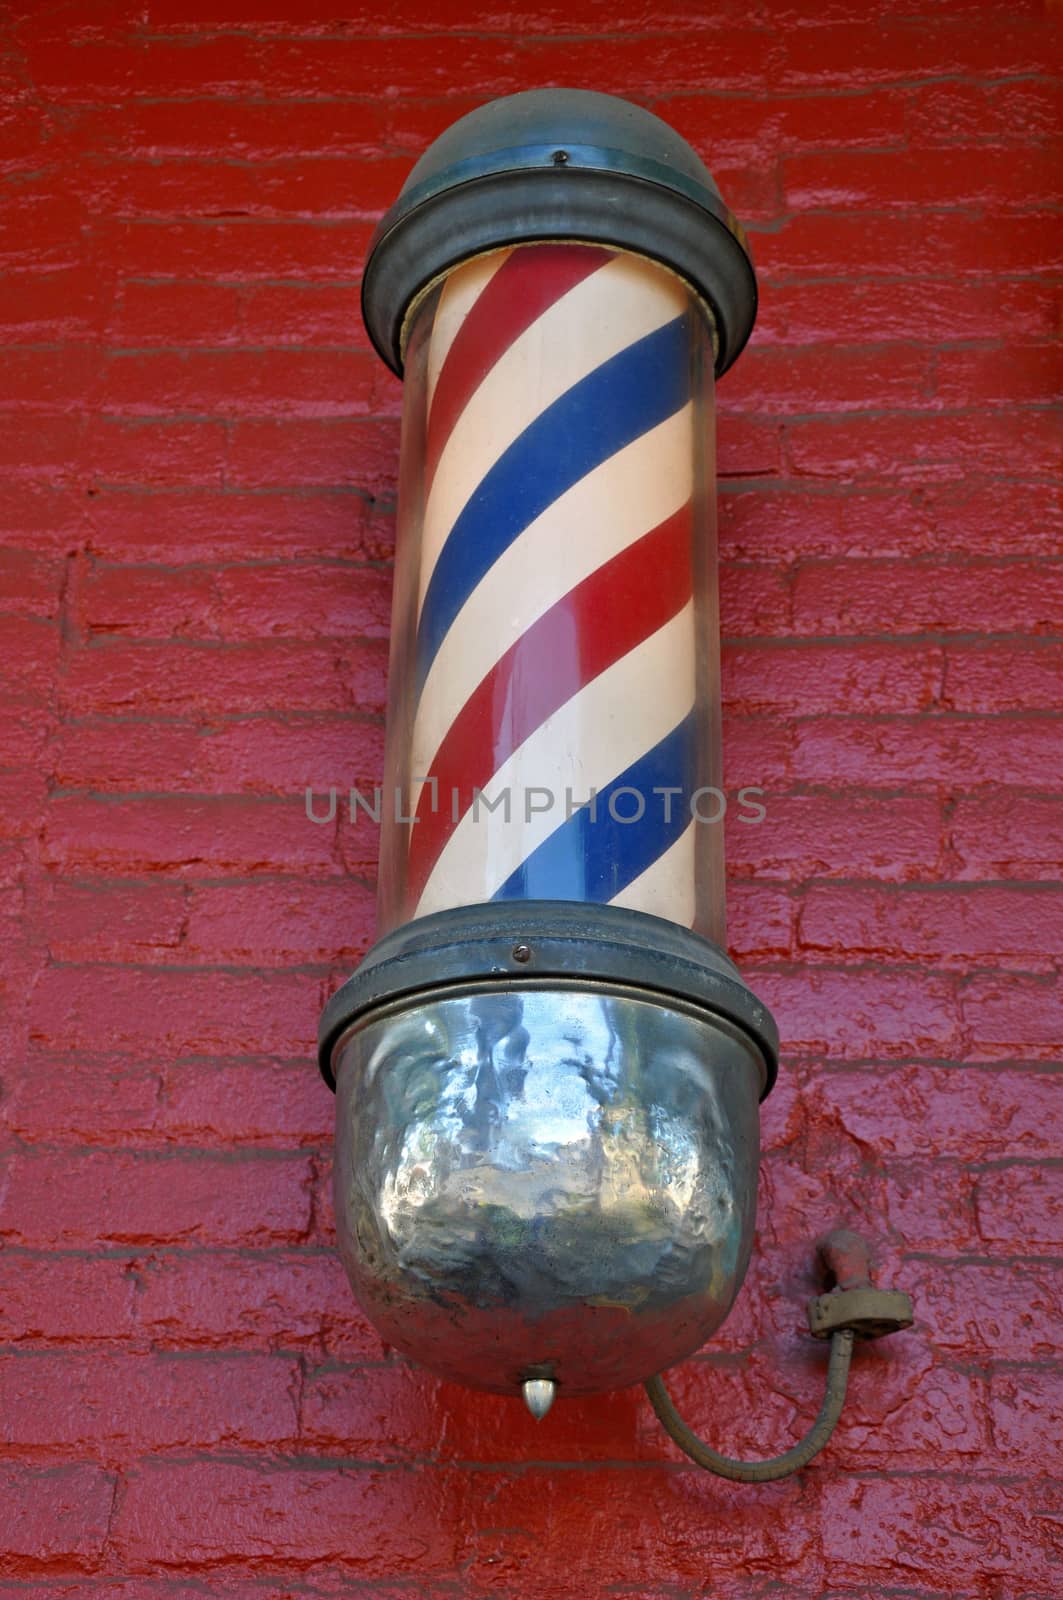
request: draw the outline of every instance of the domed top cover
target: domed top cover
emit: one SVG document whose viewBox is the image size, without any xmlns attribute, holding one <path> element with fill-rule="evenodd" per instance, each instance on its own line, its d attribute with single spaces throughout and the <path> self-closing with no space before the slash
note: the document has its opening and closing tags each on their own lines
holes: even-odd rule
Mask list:
<svg viewBox="0 0 1063 1600">
<path fill-rule="evenodd" d="M 454 123 L 421 157 L 373 237 L 363 279 L 363 315 L 372 341 L 390 367 L 402 374 L 404 324 L 408 311 L 424 289 L 444 273 L 473 256 L 498 247 L 532 241 L 567 239 L 617 246 L 662 262 L 691 284 L 713 310 L 717 335 L 717 376 L 733 362 L 751 333 L 757 306 L 756 278 L 741 226 L 726 207 L 709 172 L 685 140 L 657 116 L 617 97 L 586 91 L 549 88 L 496 99 Z"/>
</svg>

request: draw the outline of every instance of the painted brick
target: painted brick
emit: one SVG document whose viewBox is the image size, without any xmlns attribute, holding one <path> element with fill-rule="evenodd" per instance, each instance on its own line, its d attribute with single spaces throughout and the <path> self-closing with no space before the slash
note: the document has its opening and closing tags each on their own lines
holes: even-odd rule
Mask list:
<svg viewBox="0 0 1063 1600">
<path fill-rule="evenodd" d="M 38 914 L 47 935 L 49 952 L 54 960 L 63 962 L 124 961 L 141 962 L 170 959 L 180 944 L 186 897 L 180 885 L 163 881 L 129 882 L 106 878 L 81 883 L 63 877 L 41 886 Z"/>
<path fill-rule="evenodd" d="M 868 93 L 819 94 L 811 93 L 797 97 L 758 96 L 737 118 L 733 98 L 723 95 L 663 97 L 655 102 L 656 113 L 672 123 L 692 142 L 709 165 L 722 141 L 737 144 L 754 163 L 768 160 L 784 152 L 809 149 L 900 146 L 904 141 L 906 117 L 903 96 L 888 90 Z"/>
<path fill-rule="evenodd" d="M 795 276 L 860 278 L 874 276 L 912 278 L 969 276 L 986 281 L 998 275 L 1037 276 L 1057 270 L 1063 253 L 1052 211 L 1036 210 L 1024 212 L 1020 229 L 987 229 L 983 218 L 960 210 L 914 210 L 908 214 L 869 214 L 858 209 L 850 213 L 806 212 L 784 220 L 779 228 L 753 234 L 753 243 L 758 269 L 763 271 L 768 284 Z"/>
<path fill-rule="evenodd" d="M 342 351 L 316 352 L 270 350 L 265 352 L 152 353 L 130 352 L 108 360 L 100 402 L 106 414 L 164 417 L 174 412 L 214 415 L 320 417 L 365 415 L 371 410 L 377 360 L 368 353 Z"/>
<path fill-rule="evenodd" d="M 358 788 L 368 793 L 381 781 L 383 762 L 383 722 L 349 712 L 301 713 L 298 718 L 265 712 L 234 717 L 212 727 L 193 720 L 193 707 L 185 706 L 186 718 L 180 722 L 164 715 L 148 721 L 136 715 L 71 719 L 56 730 L 49 752 L 55 782 L 63 788 L 127 795 L 139 789 L 169 795 L 177 793 L 267 794 L 287 800 L 300 799 L 305 806 L 305 789 Z"/>
<path fill-rule="evenodd" d="M 76 265 L 41 273 L 38 262 L 23 272 L 15 271 L 5 272 L 5 297 L 0 313 L 0 327 L 8 340 L 33 343 L 55 340 L 73 341 L 97 337 L 102 323 L 105 297 L 101 284 L 88 276 Z M 11 133 L 16 122 L 9 119 L 6 132 Z"/>
<path fill-rule="evenodd" d="M 908 1248 L 914 1251 L 952 1256 L 960 1254 L 980 1254 L 985 1248 L 975 1205 L 977 1175 L 961 1163 L 936 1156 L 892 1164 L 887 1179 L 887 1214 L 892 1228 Z"/>
<path fill-rule="evenodd" d="M 1055 639 L 1046 638 L 1043 642 L 1010 640 L 1006 644 L 952 645 L 946 650 L 943 700 L 957 711 L 1018 711 L 1031 709 L 1057 711 L 1063 697 L 1063 655 Z"/>
<path fill-rule="evenodd" d="M 397 1567 L 429 1572 L 453 1567 L 462 1531 L 454 1482 L 423 1471 L 403 1473 L 401 1477 L 366 1468 L 325 1465 L 319 1467 L 259 1468 L 246 1464 L 207 1461 L 170 1465 L 146 1462 L 130 1478 L 113 1527 L 114 1549 L 134 1569 L 142 1565 L 146 1549 L 167 1565 L 193 1571 L 229 1561 L 235 1535 L 243 1560 L 271 1565 L 329 1562 L 369 1577 L 392 1573 Z M 353 1526 L 360 1531 L 356 1541 L 349 1537 Z"/>
<path fill-rule="evenodd" d="M 207 800 L 178 797 L 145 798 L 122 796 L 103 798 L 70 794 L 54 800 L 48 808 L 44 859 L 55 868 L 126 875 L 166 870 L 199 877 L 284 871 L 327 873 L 333 861 L 331 832 L 307 821 L 303 795 L 279 800 L 221 795 Z"/>
<path fill-rule="evenodd" d="M 111 1475 L 94 1466 L 80 1464 L 54 1468 L 27 1467 L 0 1462 L 0 1490 L 5 1508 L 4 1550 L 0 1554 L 0 1571 L 9 1574 L 47 1573 L 51 1568 L 90 1572 L 97 1564 L 105 1546 L 115 1495 L 115 1481 Z"/>
<path fill-rule="evenodd" d="M 1004 413 L 893 415 L 869 418 L 834 418 L 794 422 L 787 428 L 786 457 L 795 474 L 829 478 L 883 479 L 904 482 L 956 481 L 991 461 L 998 472 L 1044 474 L 1055 471 L 1058 441 L 1054 418 L 1042 411 Z"/>
<path fill-rule="evenodd" d="M 863 1347 L 853 1368 L 847 1411 L 830 1444 L 832 1458 L 845 1472 L 917 1468 L 931 1451 L 942 1468 L 976 1468 L 988 1445 L 985 1385 L 964 1374 L 942 1369 L 916 1336 L 906 1341 L 895 1340 Z M 667 1374 L 667 1386 L 681 1413 L 698 1434 L 729 1455 L 751 1458 L 779 1453 L 810 1427 L 821 1402 L 826 1352 L 806 1338 L 734 1370 L 701 1360 L 689 1362 Z M 651 1413 L 644 1418 L 645 1448 L 656 1457 L 669 1454 Z"/>
<path fill-rule="evenodd" d="M 1011 1055 L 1033 1059 L 1055 1060 L 1063 995 L 1058 973 L 1006 979 L 1002 976 L 977 974 L 963 981 L 961 992 L 961 1001 L 965 1022 L 977 1044 L 977 1054 L 984 1059 L 1006 1058 Z"/>
<path fill-rule="evenodd" d="M 1063 374 L 1058 351 L 1051 343 L 1019 344 L 1012 334 L 1007 343 L 995 349 L 951 349 L 938 352 L 934 364 L 934 401 L 946 407 L 978 405 L 1001 406 L 1018 403 L 1043 404 L 1046 395 L 1058 391 Z"/>
<path fill-rule="evenodd" d="M 69 1071 L 69 1059 L 63 1053 L 35 1050 L 27 1054 L 27 1072 L 13 1084 L 0 1112 L 1 1124 L 19 1139 L 50 1144 L 132 1144 L 156 1127 L 159 1118 L 160 1078 L 140 1068 L 124 1070 L 108 1056 L 100 1060 L 81 1058 L 76 1072 Z"/>
<path fill-rule="evenodd" d="M 1049 884 L 1035 894 L 1030 887 L 974 886 L 962 891 L 952 884 L 925 889 L 912 886 L 900 894 L 867 884 L 858 886 L 812 885 L 803 895 L 797 913 L 797 946 L 803 954 L 852 961 L 884 959 L 965 969 L 970 964 L 1032 970 L 1052 970 L 1063 942 L 1063 897 Z"/>
<path fill-rule="evenodd" d="M 746 824 L 727 815 L 728 857 L 732 870 L 743 875 L 801 881 L 810 877 L 872 877 L 896 882 L 934 875 L 940 855 L 941 819 L 936 799 L 899 795 L 882 798 L 857 795 L 776 793 L 768 789 L 760 802 L 766 812 L 762 821 Z"/>
<path fill-rule="evenodd" d="M 1054 1563 L 1039 1536 L 1040 1522 L 1058 1515 L 1059 1496 L 1049 1484 L 1035 1489 L 1031 1495 L 1018 1487 L 973 1479 L 945 1480 L 926 1473 L 899 1483 L 878 1479 L 838 1480 L 824 1487 L 824 1549 L 839 1578 L 876 1571 L 884 1582 L 895 1582 L 899 1575 L 916 1577 L 938 1562 L 964 1574 L 964 1583 L 974 1582 L 985 1590 L 1012 1568 L 1015 1539 L 1031 1542 L 1024 1560 L 1023 1584 L 1050 1588 Z"/>
<path fill-rule="evenodd" d="M 905 1281 L 919 1310 L 919 1324 L 935 1349 L 947 1358 L 978 1362 L 1003 1357 L 1010 1361 L 1037 1362 L 1056 1353 L 1063 1330 L 1063 1285 L 1054 1267 L 999 1259 L 977 1263 L 943 1260 L 906 1262 L 904 1270 Z"/>
<path fill-rule="evenodd" d="M 587 1550 L 582 1575 L 585 1584 L 589 1576 L 603 1590 L 630 1580 L 630 1573 L 651 1567 L 660 1584 L 682 1589 L 703 1581 L 704 1563 L 710 1563 L 714 1573 L 733 1582 L 749 1571 L 775 1571 L 784 1563 L 788 1576 L 804 1577 L 815 1558 L 816 1517 L 794 1515 L 798 1487 L 792 1482 L 774 1491 L 775 1515 L 767 1518 L 742 1488 L 664 1468 L 637 1471 L 609 1465 L 580 1478 L 578 1494 L 573 1495 L 570 1474 L 539 1467 L 525 1472 L 495 1475 L 494 1521 L 480 1530 L 469 1527 L 470 1576 L 485 1583 L 514 1583 L 531 1564 L 545 1593 L 571 1593 L 573 1548 Z M 618 1526 L 626 1531 L 622 1541 L 615 1536 Z"/>
<path fill-rule="evenodd" d="M 1033 1370 L 1008 1368 L 993 1375 L 990 1384 L 989 1417 L 995 1447 L 1021 1471 L 1031 1470 L 1058 1478 L 1063 1467 L 1061 1440 L 1063 1417 L 1063 1387 L 1058 1369 Z"/>
<path fill-rule="evenodd" d="M 919 205 L 938 207 L 973 207 L 989 203 L 1024 209 L 1044 203 L 1058 188 L 1058 158 L 1053 159 L 1052 148 L 1042 143 L 1028 148 L 995 149 L 990 164 L 980 149 L 931 148 L 910 153 L 882 152 L 840 152 L 795 155 L 784 162 L 785 196 L 791 209 L 847 209 L 866 205 L 877 210 L 893 207 L 907 210 Z"/>
<path fill-rule="evenodd" d="M 924 631 L 965 633 L 1059 632 L 1063 624 L 1063 566 L 1042 562 L 1038 564 L 943 564 L 926 562 L 884 563 L 844 562 L 804 566 L 795 576 L 793 590 L 795 631 L 815 635 L 880 634 L 900 625 L 901 631 L 914 634 Z"/>
<path fill-rule="evenodd" d="M 315 487 L 322 483 L 356 488 L 376 496 L 395 494 L 396 484 L 397 419 L 311 419 L 297 418 L 283 421 L 248 419 L 234 422 L 228 437 L 225 458 L 226 481 L 236 486 L 252 489 Z"/>
<path fill-rule="evenodd" d="M 324 637 L 387 637 L 392 587 L 389 575 L 373 569 L 317 568 L 288 563 L 272 569 L 260 566 L 176 573 L 140 568 L 105 568 L 94 573 L 78 596 L 86 635 L 122 634 L 134 638 L 174 638 L 237 640 L 289 636 L 305 639 Z"/>
<path fill-rule="evenodd" d="M 0 1249 L 0 1341 L 5 1345 L 56 1346 L 67 1345 L 124 1344 L 132 1338 L 136 1324 L 134 1306 L 136 1279 L 130 1262 L 114 1256 L 53 1252 L 42 1254 L 8 1248 Z"/>
<path fill-rule="evenodd" d="M 0 1600 L 168 1600 L 198 1591 L 228 1599 L 498 1600 L 676 1600 L 709 1589 L 729 1600 L 954 1600 L 1050 1600 L 1059 1470 L 1058 1057 L 1060 656 L 1058 394 L 1058 28 L 1039 0 L 881 1 L 872 27 L 862 1 L 532 0 L 524 7 L 412 0 L 400 12 L 365 0 L 338 17 L 280 0 L 117 0 L 56 10 L 15 0 L 0 45 L 0 332 L 8 351 L 0 404 L 0 1008 Z M 428 141 L 489 96 L 546 82 L 614 89 L 656 109 L 692 140 L 750 231 L 762 292 L 753 342 L 719 390 L 718 444 L 731 948 L 784 1035 L 781 1079 L 763 1109 L 757 1246 L 739 1302 L 707 1351 L 668 1376 L 685 1412 L 713 1443 L 765 1455 L 790 1441 L 816 1411 L 826 1353 L 806 1337 L 803 1301 L 819 1288 L 812 1241 L 841 1223 L 868 1234 L 880 1281 L 912 1292 L 914 1331 L 859 1351 L 836 1438 L 802 1479 L 760 1489 L 725 1484 L 685 1466 L 638 1391 L 564 1401 L 538 1426 L 516 1400 L 450 1389 L 387 1351 L 355 1305 L 333 1244 L 329 1097 L 312 1063 L 318 1008 L 373 938 L 377 831 L 305 819 L 304 793 L 380 782 L 402 385 L 373 356 L 359 316 L 360 277 L 375 221 Z M 737 822 L 740 786 L 766 789 L 764 825 Z"/>
<path fill-rule="evenodd" d="M 542 1434 L 517 1397 L 506 1399 L 451 1386 L 402 1361 L 380 1367 L 331 1363 L 308 1373 L 301 1397 L 300 1436 L 304 1449 L 326 1456 L 340 1454 L 377 1461 L 411 1461 L 430 1453 L 440 1463 L 459 1461 L 491 1462 L 534 1461 L 541 1458 Z M 550 1443 L 553 1458 L 577 1463 L 596 1458 L 636 1461 L 647 1453 L 640 1437 L 640 1413 L 648 1408 L 638 1388 L 565 1401 L 564 1434 Z M 447 1415 L 446 1429 L 440 1436 L 436 1420 L 442 1407 Z"/>
<path fill-rule="evenodd" d="M 900 557 L 962 548 L 972 555 L 1057 554 L 1063 535 L 1063 511 L 1052 485 L 1007 480 L 1002 483 L 976 476 L 962 483 L 913 489 L 900 485 L 859 488 L 822 482 L 749 487 L 739 484 L 719 497 L 722 550 L 738 559 L 802 559 L 851 556 Z"/>
<path fill-rule="evenodd" d="M 94 495 L 86 512 L 94 550 L 107 560 L 170 562 L 177 542 L 189 561 L 286 557 L 327 554 L 332 558 L 379 559 L 393 549 L 393 528 L 371 514 L 371 497 L 357 490 L 326 483 L 287 493 L 213 489 L 209 482 L 200 482 L 186 492 L 167 492 L 154 485 L 147 494 L 100 491 Z"/>
<path fill-rule="evenodd" d="M 1013 76 L 1039 70 L 1045 41 L 1040 29 L 1008 14 L 986 13 L 977 29 L 956 28 L 947 18 L 923 19 L 918 27 L 899 24 L 871 31 L 856 22 L 834 26 L 824 36 L 817 30 L 796 29 L 787 34 L 783 81 L 796 87 L 812 82 L 821 86 L 830 83 L 848 84 L 855 80 L 865 84 L 958 74 L 977 75 L 990 78 Z"/>
<path fill-rule="evenodd" d="M 953 811 L 950 828 L 951 841 L 957 860 L 955 875 L 959 881 L 977 881 L 988 878 L 1059 882 L 1058 866 L 1063 850 L 1063 812 L 1055 795 L 1014 793 L 1004 790 L 959 799 Z"/>
<path fill-rule="evenodd" d="M 967 82 L 939 83 L 920 91 L 911 103 L 908 124 L 910 137 L 921 145 L 965 147 L 1022 143 L 1036 144 L 1057 134 L 1059 98 L 1056 86 L 1050 82 L 1026 80 L 994 85 Z"/>
<path fill-rule="evenodd" d="M 789 769 L 794 781 L 815 785 L 865 785 L 880 789 L 901 788 L 909 797 L 914 789 L 942 786 L 957 794 L 995 784 L 1004 797 L 1009 785 L 1019 790 L 1051 789 L 1055 782 L 1060 733 L 1058 716 L 1019 717 L 983 715 L 880 718 L 841 717 L 811 718 L 795 725 Z M 1017 796 L 1009 806 L 1021 816 L 1027 802 Z M 965 809 L 960 824 L 966 834 L 967 814 Z"/>
<path fill-rule="evenodd" d="M 136 279 L 175 278 L 242 284 L 268 283 L 280 279 L 327 285 L 356 283 L 374 225 L 366 220 L 333 221 L 324 227 L 308 227 L 300 219 L 204 219 L 200 221 L 137 218 L 109 220 L 99 225 L 98 236 L 110 259 L 121 262 L 123 277 Z"/>
<path fill-rule="evenodd" d="M 311 1352 L 320 1359 L 379 1362 L 386 1354 L 379 1338 L 356 1306 L 337 1255 L 333 1250 L 262 1248 L 240 1250 L 210 1249 L 167 1253 L 156 1251 L 132 1264 L 136 1285 L 135 1322 L 154 1347 L 178 1350 L 193 1349 L 298 1350 Z"/>
<path fill-rule="evenodd" d="M 23 619 L 34 617 L 50 618 L 57 614 L 64 570 L 63 563 L 56 558 L 43 556 L 31 550 L 10 548 L 0 551 L 0 611 L 13 613 Z"/>
<path fill-rule="evenodd" d="M 987 1242 L 998 1247 L 1004 1245 L 1020 1255 L 1035 1255 L 1058 1251 L 1063 1234 L 1063 1172 L 1054 1167 L 1031 1167 L 1016 1165 L 992 1169 L 980 1175 L 975 1196 L 979 1229 Z"/>
<path fill-rule="evenodd" d="M 1061 1120 L 1057 1082 L 1051 1073 L 1007 1071 L 994 1072 L 955 1067 L 904 1066 L 889 1073 L 888 1104 L 883 1104 L 881 1069 L 869 1069 L 856 1072 L 825 1072 L 805 1090 L 811 1118 L 837 1119 L 848 1133 L 884 1156 L 956 1157 L 976 1162 L 1002 1158 L 1052 1159 L 1060 1144 Z"/>
<path fill-rule="evenodd" d="M 770 641 L 757 648 L 739 648 L 726 643 L 722 661 L 725 725 L 728 713 L 769 711 L 789 716 L 855 710 L 865 713 L 927 710 L 936 698 L 941 680 L 942 654 L 936 647 L 921 645 L 807 643 Z"/>
<path fill-rule="evenodd" d="M 728 377 L 720 395 L 724 409 L 776 416 L 803 414 L 822 411 L 833 415 L 873 408 L 902 408 L 920 405 L 931 390 L 931 364 L 928 352 L 906 345 L 892 346 L 877 344 L 870 350 L 833 345 L 754 347 Z"/>
<path fill-rule="evenodd" d="M 848 278 L 837 281 L 806 281 L 794 285 L 776 284 L 758 312 L 754 347 L 767 343 L 816 347 L 833 343 L 881 345 L 882 341 L 967 339 L 990 342 L 984 354 L 987 363 L 1004 373 L 1007 369 L 1001 353 L 1001 333 L 1010 339 L 1051 337 L 1053 322 L 1053 297 L 1048 285 L 1034 280 L 1010 279 L 980 282 L 933 279 L 880 282 Z M 935 366 L 955 353 L 938 348 L 933 351 Z"/>
<path fill-rule="evenodd" d="M 310 1223 L 309 1162 L 301 1156 L 256 1155 L 242 1159 L 206 1153 L 151 1156 L 118 1151 L 83 1154 L 42 1152 L 16 1154 L 10 1158 L 0 1238 L 33 1248 L 95 1249 L 101 1246 L 158 1243 L 260 1244 L 296 1242 Z"/>
<path fill-rule="evenodd" d="M 375 911 L 375 893 L 371 887 L 347 876 L 338 880 L 303 882 L 297 879 L 266 883 L 195 887 L 189 898 L 184 948 L 189 957 L 209 962 L 255 965 L 270 959 L 278 964 L 305 964 L 360 959 L 371 939 Z"/>
<path fill-rule="evenodd" d="M 15 1083 L 3 1108 L 3 1124 L 21 1140 L 78 1147 L 88 1144 L 144 1148 L 189 1146 L 227 1150 L 250 1145 L 287 1150 L 330 1143 L 332 1133 L 333 1103 L 311 1063 L 301 1059 L 290 1064 L 279 1062 L 180 1061 L 154 1074 L 138 1064 L 121 1068 L 111 1056 L 99 1061 L 84 1057 L 74 1073 L 62 1055 L 38 1052 L 31 1057 L 33 1073 Z"/>
<path fill-rule="evenodd" d="M 0 1355 L 0 1398 L 3 1408 L 0 1443 L 9 1456 L 43 1459 L 77 1453 L 112 1463 L 171 1450 L 280 1449 L 294 1441 L 296 1367 L 291 1360 L 261 1356 L 221 1357 L 140 1356 L 56 1353 Z"/>
<path fill-rule="evenodd" d="M 751 983 L 776 1016 L 781 1012 L 787 1019 L 787 1047 L 794 1052 L 830 1053 L 833 1058 L 922 1055 L 946 1056 L 960 1044 L 960 1022 L 954 987 L 947 977 L 884 970 L 830 970 L 809 966 L 781 972 L 747 970 Z"/>
<path fill-rule="evenodd" d="M 95 966 L 49 967 L 36 988 L 30 1006 L 30 1037 L 74 1055 L 101 1047 L 143 1061 L 157 1059 L 159 1052 L 238 1056 L 254 1051 L 293 1056 L 312 1050 L 323 987 L 322 978 L 302 971 L 277 973 Z"/>
</svg>

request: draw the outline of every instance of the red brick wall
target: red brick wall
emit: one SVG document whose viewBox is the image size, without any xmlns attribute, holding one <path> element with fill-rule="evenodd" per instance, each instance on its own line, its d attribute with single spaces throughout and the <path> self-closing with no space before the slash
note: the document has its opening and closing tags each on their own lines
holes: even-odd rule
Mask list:
<svg viewBox="0 0 1063 1600">
<path fill-rule="evenodd" d="M 525 11 L 362 0 L 348 10 L 286 0 L 25 0 L 5 8 L 0 109 L 0 322 L 3 328 L 0 905 L 5 1008 L 0 1076 L 0 1597 L 374 1596 L 880 1597 L 1048 1598 L 1058 1529 L 1060 1284 L 1050 1264 L 1059 1229 L 1058 1055 L 1063 661 L 1051 275 L 1061 251 L 1049 19 L 1028 0 L 530 1 Z M 379 772 L 400 389 L 370 353 L 358 317 L 358 276 L 374 220 L 429 137 L 483 98 L 554 81 L 617 91 L 655 107 L 703 151 L 752 235 L 764 301 L 755 341 L 721 390 L 720 448 L 728 784 L 764 784 L 769 820 L 729 839 L 733 952 L 781 1020 L 786 1066 L 766 1113 L 759 1246 L 745 1294 L 718 1342 L 674 1376 L 681 1403 L 714 1442 L 738 1452 L 773 1451 L 811 1419 L 824 1357 L 800 1330 L 814 1234 L 840 1220 L 868 1231 L 888 1281 L 915 1295 L 917 1331 L 859 1355 L 848 1412 L 827 1455 L 799 1480 L 762 1489 L 727 1486 L 683 1466 L 636 1390 L 561 1406 L 539 1427 L 514 1403 L 446 1388 L 389 1356 L 354 1307 L 333 1252 L 328 1174 L 332 1105 L 311 1063 L 318 1006 L 372 937 L 373 833 L 306 822 L 303 786 L 373 782 Z"/>
</svg>

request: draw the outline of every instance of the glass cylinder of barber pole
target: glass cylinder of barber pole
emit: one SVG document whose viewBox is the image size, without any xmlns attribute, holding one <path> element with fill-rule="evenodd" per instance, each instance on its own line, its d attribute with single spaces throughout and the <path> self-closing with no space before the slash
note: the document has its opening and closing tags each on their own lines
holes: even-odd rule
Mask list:
<svg viewBox="0 0 1063 1600">
<path fill-rule="evenodd" d="M 388 1341 L 449 1378 L 503 1391 L 579 1393 L 638 1381 L 698 1347 L 724 1317 L 744 1276 L 754 1221 L 758 1100 L 772 1085 L 777 1044 L 773 1021 L 726 958 L 714 480 L 714 381 L 746 342 L 755 312 L 755 279 L 742 235 L 698 158 L 666 124 L 622 101 L 577 91 L 541 91 L 495 102 L 459 122 L 423 157 L 373 242 L 362 292 L 368 329 L 383 357 L 405 378 L 386 759 L 382 792 L 377 944 L 322 1017 L 321 1067 L 338 1092 L 336 1203 L 340 1247 L 358 1299 Z"/>
<path fill-rule="evenodd" d="M 585 243 L 540 242 L 501 248 L 460 265 L 424 294 L 408 315 L 387 763 L 383 796 L 378 928 L 380 933 L 428 913 L 489 901 L 552 900 L 612 904 L 668 918 L 722 944 L 725 933 L 713 474 L 713 315 L 707 304 L 671 270 L 633 253 Z"/>
</svg>

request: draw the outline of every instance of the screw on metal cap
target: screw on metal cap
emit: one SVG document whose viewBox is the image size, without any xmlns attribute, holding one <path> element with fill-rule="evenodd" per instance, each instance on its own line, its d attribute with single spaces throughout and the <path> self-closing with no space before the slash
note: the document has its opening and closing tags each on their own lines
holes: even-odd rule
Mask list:
<svg viewBox="0 0 1063 1600">
<path fill-rule="evenodd" d="M 457 121 L 422 156 L 374 234 L 363 278 L 362 313 L 373 344 L 390 367 L 401 375 L 406 314 L 426 287 L 465 260 L 502 246 L 549 240 L 573 240 L 624 248 L 663 263 L 688 282 L 713 310 L 718 342 L 716 375 L 730 367 L 749 337 L 757 310 L 756 278 L 743 231 L 723 201 L 711 175 L 686 141 L 657 116 L 618 97 L 586 91 L 553 89 L 531 91 L 495 100 Z"/>
</svg>

